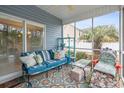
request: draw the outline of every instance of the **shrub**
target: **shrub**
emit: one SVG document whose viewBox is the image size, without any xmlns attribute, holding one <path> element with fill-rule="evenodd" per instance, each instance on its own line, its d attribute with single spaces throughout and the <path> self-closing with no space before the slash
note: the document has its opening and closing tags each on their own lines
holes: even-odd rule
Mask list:
<svg viewBox="0 0 124 93">
<path fill-rule="evenodd" d="M 76 52 L 76 61 L 82 59 L 87 59 L 88 58 L 88 54 L 84 52 L 78 52 L 80 51 Z M 74 56 L 74 52 L 72 51 L 70 51 L 71 56 Z M 68 51 L 66 51 L 66 55 L 68 55 Z"/>
<path fill-rule="evenodd" d="M 87 59 L 87 54 L 84 52 L 77 52 L 76 55 L 76 61 L 82 59 Z"/>
</svg>

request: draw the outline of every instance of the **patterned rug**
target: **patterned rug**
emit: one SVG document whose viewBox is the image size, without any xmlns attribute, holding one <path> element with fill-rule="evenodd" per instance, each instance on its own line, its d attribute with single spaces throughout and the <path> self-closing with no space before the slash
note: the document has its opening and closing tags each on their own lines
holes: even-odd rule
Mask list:
<svg viewBox="0 0 124 93">
<path fill-rule="evenodd" d="M 91 82 L 90 81 L 90 86 L 94 88 L 119 88 L 122 86 L 120 84 L 121 80 L 116 81 L 118 80 L 117 79 L 111 75 L 110 74 L 106 74 L 98 71 L 94 71 L 92 75 Z"/>
<path fill-rule="evenodd" d="M 42 73 L 31 77 L 30 80 L 31 83 L 33 88 L 88 88 L 88 83 L 83 79 L 79 82 L 77 82 L 71 79 L 69 75 L 71 70 L 72 70 L 71 66 L 69 65 L 63 65 L 61 69 L 58 70 L 58 68 L 53 69 L 49 71 L 47 72 L 49 73 Z M 24 88 L 28 87 L 25 85 L 28 83 L 21 83 L 23 84 L 19 84 L 19 85 L 15 87 L 18 88 Z"/>
<path fill-rule="evenodd" d="M 108 88 L 112 88 L 124 87 L 124 85 L 122 84 L 120 85 L 122 86 L 115 86 L 113 87 L 114 81 L 113 79 L 110 83 L 111 78 L 110 80 L 108 77 L 105 79 L 103 79 L 103 77 L 104 76 L 100 74 L 100 76 L 97 77 L 97 75 L 93 76 L 95 75 L 90 73 L 91 71 L 91 67 L 89 66 L 88 65 L 85 69 L 86 75 L 86 79 L 85 81 L 83 77 L 82 80 L 80 82 L 76 82 L 76 81 L 71 79 L 70 74 L 70 73 L 72 69 L 71 65 L 63 65 L 62 68 L 58 69 L 58 68 L 53 69 L 47 72 L 42 73 L 31 77 L 30 80 L 31 83 L 33 88 L 91 88 L 89 87 L 96 88 L 106 88 L 104 87 Z M 15 88 L 27 88 L 27 83 L 25 82 L 26 83 L 22 83 L 16 86 Z M 89 85 L 86 81 L 90 80 L 91 78 L 91 82 Z M 93 78 L 95 78 L 97 78 L 95 81 Z M 98 85 L 96 86 L 95 84 L 96 84 Z M 121 83 L 122 83 L 122 81 L 120 82 Z M 106 85 L 108 86 L 103 86 Z M 98 78 L 100 78 L 99 80 Z M 92 82 L 96 82 L 94 83 Z M 106 83 L 107 81 L 107 85 Z M 101 78 L 100 77 L 102 77 L 102 78 Z M 100 82 L 101 81 L 103 82 Z"/>
</svg>

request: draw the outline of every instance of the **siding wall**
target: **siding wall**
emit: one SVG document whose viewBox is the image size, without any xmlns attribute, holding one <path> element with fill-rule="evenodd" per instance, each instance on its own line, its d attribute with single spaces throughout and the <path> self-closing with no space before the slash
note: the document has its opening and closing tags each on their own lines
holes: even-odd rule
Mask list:
<svg viewBox="0 0 124 93">
<path fill-rule="evenodd" d="M 32 5 L 30 6 L 28 5 L 27 7 L 26 5 L 20 6 L 22 5 L 18 6 L 20 5 L 16 6 L 18 5 L 14 6 L 8 5 L 9 6 L 4 6 L 0 5 L 0 12 L 1 12 L 13 15 L 19 17 L 30 20 L 36 22 L 41 23 L 46 25 L 46 48 L 48 49 L 52 48 L 56 46 L 56 39 L 57 37 L 61 37 L 62 35 L 62 20 L 61 20 L 56 17 L 37 7 Z"/>
</svg>

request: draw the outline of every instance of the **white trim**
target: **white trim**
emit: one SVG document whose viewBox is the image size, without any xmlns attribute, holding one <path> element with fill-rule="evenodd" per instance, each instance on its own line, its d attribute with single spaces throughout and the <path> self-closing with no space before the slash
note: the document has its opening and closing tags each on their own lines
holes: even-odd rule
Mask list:
<svg viewBox="0 0 124 93">
<path fill-rule="evenodd" d="M 23 45 L 23 52 L 27 52 L 27 25 L 26 21 L 23 21 L 24 26 L 23 33 L 23 38 L 22 36 L 23 43 L 22 41 Z"/>
<path fill-rule="evenodd" d="M 101 51 L 101 49 L 97 49 L 87 48 L 77 48 L 75 49 L 87 50 L 91 50 L 94 51 L 92 50 Z M 116 50 L 114 50 L 118 52 L 120 51 Z M 68 46 L 65 46 L 66 49 Z M 73 47 L 70 48 L 73 49 Z M 123 51 L 123 53 L 124 53 L 124 52 Z"/>
<path fill-rule="evenodd" d="M 74 56 L 76 59 L 76 48 L 75 50 L 76 46 L 76 22 L 74 22 Z"/>
<path fill-rule="evenodd" d="M 1 12 L 0 13 L 0 18 L 2 18 L 15 21 L 19 22 L 23 22 L 24 19 L 18 17 L 8 14 Z"/>
<path fill-rule="evenodd" d="M 43 49 L 46 50 L 46 24 L 43 29 Z"/>
<path fill-rule="evenodd" d="M 9 81 L 19 77 L 22 76 L 22 71 L 18 71 L 16 72 L 10 73 L 6 75 L 0 76 L 0 84 L 2 84 Z"/>
<path fill-rule="evenodd" d="M 124 51 L 122 51 L 122 54 L 124 54 Z"/>
<path fill-rule="evenodd" d="M 92 35 L 92 49 L 94 49 L 93 45 L 94 46 L 94 41 L 93 40 L 94 39 L 94 33 L 93 33 L 93 30 L 94 30 L 94 18 L 92 17 L 92 33 L 93 35 Z M 92 56 L 92 61 L 95 58 Z M 92 52 L 92 55 L 94 55 L 94 53 Z M 94 51 L 92 50 L 92 51 Z"/>
<path fill-rule="evenodd" d="M 32 24 L 39 27 L 43 27 L 44 29 L 45 25 L 44 24 L 35 22 L 33 21 L 25 20 L 27 24 L 31 24 L 32 26 Z"/>
<path fill-rule="evenodd" d="M 124 53 L 124 49 L 123 48 L 124 44 L 123 41 L 124 37 L 122 36 L 124 36 L 123 29 L 124 29 L 123 22 L 124 24 L 123 17 L 123 12 L 124 14 L 123 10 L 124 6 L 121 6 L 120 14 L 121 12 L 120 17 L 120 27 L 121 31 L 120 29 L 121 34 L 120 32 L 121 38 L 121 43 L 120 41 L 121 45 L 121 51 L 120 49 L 121 57 L 121 61 L 122 67 L 124 65 L 123 60 L 124 62 L 124 56 L 123 58 Z M 122 80 L 124 80 L 123 73 L 123 67 L 121 73 Z"/>
<path fill-rule="evenodd" d="M 2 18 L 15 21 L 20 22 L 26 21 L 26 23 L 35 25 L 40 27 L 44 27 L 46 25 L 41 23 L 36 22 L 23 18 L 15 16 L 10 14 L 5 14 L 7 13 L 0 12 L 0 18 Z"/>
<path fill-rule="evenodd" d="M 121 77 L 123 82 L 124 82 L 124 77 L 122 75 Z"/>
</svg>

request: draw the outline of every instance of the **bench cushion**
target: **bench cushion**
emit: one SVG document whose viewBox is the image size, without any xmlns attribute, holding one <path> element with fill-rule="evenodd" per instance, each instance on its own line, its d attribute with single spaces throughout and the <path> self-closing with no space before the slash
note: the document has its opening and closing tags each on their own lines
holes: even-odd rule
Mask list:
<svg viewBox="0 0 124 93">
<path fill-rule="evenodd" d="M 46 63 L 48 67 L 52 67 L 57 66 L 62 64 L 67 63 L 67 58 L 62 58 L 58 60 L 51 60 L 44 62 Z"/>
<path fill-rule="evenodd" d="M 27 69 L 28 70 L 28 74 L 32 75 L 33 74 L 39 73 L 45 70 L 43 69 L 46 69 L 46 64 L 39 64 L 41 65 L 36 65 Z"/>
</svg>

